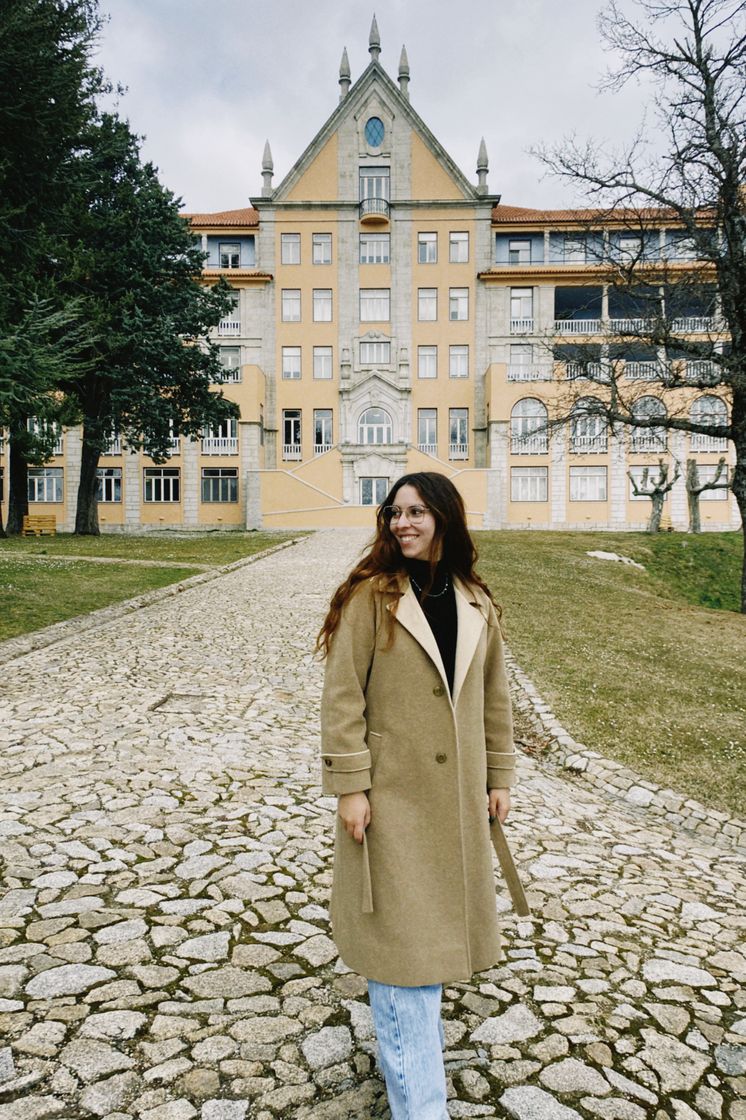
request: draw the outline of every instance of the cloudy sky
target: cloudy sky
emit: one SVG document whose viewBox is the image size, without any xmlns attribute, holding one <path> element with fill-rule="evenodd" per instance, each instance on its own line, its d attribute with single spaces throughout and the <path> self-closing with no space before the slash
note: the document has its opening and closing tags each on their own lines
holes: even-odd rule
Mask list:
<svg viewBox="0 0 746 1120">
<path fill-rule="evenodd" d="M 603 0 L 461 0 L 249 0 L 101 0 L 108 17 L 97 57 L 110 79 L 127 87 L 117 106 L 144 139 L 144 154 L 160 168 L 162 181 L 183 199 L 187 211 L 210 211 L 245 206 L 261 189 L 260 165 L 265 138 L 271 141 L 277 185 L 338 103 L 338 67 L 343 46 L 347 46 L 354 81 L 369 63 L 368 36 L 374 7 L 382 41 L 381 63 L 395 79 L 402 42 L 406 44 L 411 68 L 411 103 L 472 182 L 481 135 L 485 137 L 490 161 L 489 188 L 507 203 L 530 206 L 569 206 L 581 201 L 566 184 L 547 178 L 526 149 L 542 141 L 555 142 L 572 133 L 617 142 L 630 137 L 642 113 L 643 91 L 635 87 L 614 95 L 597 93 L 595 88 L 610 59 L 600 47 L 596 19 Z"/>
</svg>

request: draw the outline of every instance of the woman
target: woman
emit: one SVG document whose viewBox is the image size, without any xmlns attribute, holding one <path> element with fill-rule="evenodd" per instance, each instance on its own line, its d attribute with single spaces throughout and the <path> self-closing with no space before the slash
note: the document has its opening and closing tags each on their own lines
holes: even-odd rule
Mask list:
<svg viewBox="0 0 746 1120">
<path fill-rule="evenodd" d="M 345 963 L 366 978 L 393 1120 L 447 1120 L 440 1012 L 442 984 L 494 966 L 501 956 L 490 845 L 490 819 L 502 842 L 501 823 L 508 815 L 514 772 L 511 713 L 498 615 L 488 588 L 474 571 L 475 549 L 467 528 L 463 500 L 452 483 L 443 475 L 424 471 L 399 478 L 377 513 L 377 533 L 371 548 L 335 593 L 317 643 L 327 659 L 322 705 L 322 768 L 324 793 L 339 796 L 331 909 L 333 935 Z M 523 912 L 526 903 L 508 867 Z"/>
</svg>

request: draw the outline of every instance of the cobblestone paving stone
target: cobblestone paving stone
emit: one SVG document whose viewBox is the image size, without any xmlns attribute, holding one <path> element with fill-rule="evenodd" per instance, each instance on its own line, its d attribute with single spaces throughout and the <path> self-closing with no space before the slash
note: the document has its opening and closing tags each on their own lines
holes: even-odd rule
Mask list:
<svg viewBox="0 0 746 1120">
<path fill-rule="evenodd" d="M 0 826 L 4 886 L 0 915 L 0 1120 L 101 1117 L 111 1120 L 328 1120 L 387 1116 L 362 980 L 339 963 L 327 923 L 334 801 L 318 794 L 318 708 L 323 669 L 312 657 L 311 642 L 331 590 L 364 543 L 359 533 L 329 531 L 155 605 L 16 660 L 3 669 L 0 756 L 4 790 Z M 502 966 L 444 989 L 450 1115 L 526 1120 L 693 1120 L 746 1120 L 746 927 L 743 859 L 610 800 L 525 756 L 509 829 L 533 901 L 534 921 L 516 920 L 500 885 L 508 954 Z"/>
</svg>

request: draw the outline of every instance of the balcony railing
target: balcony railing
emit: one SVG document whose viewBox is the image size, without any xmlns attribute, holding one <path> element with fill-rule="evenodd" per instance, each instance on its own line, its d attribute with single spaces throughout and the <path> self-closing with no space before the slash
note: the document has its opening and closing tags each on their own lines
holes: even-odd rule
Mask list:
<svg viewBox="0 0 746 1120">
<path fill-rule="evenodd" d="M 611 331 L 618 334 L 636 334 L 649 332 L 651 328 L 652 320 L 645 318 L 610 318 L 609 325 Z"/>
<path fill-rule="evenodd" d="M 583 335 L 600 333 L 602 326 L 601 318 L 587 318 L 585 319 L 565 319 L 555 320 L 554 327 L 555 333 L 561 335 Z"/>
<path fill-rule="evenodd" d="M 511 453 L 516 454 L 545 454 L 548 450 L 548 438 L 547 434 L 535 434 L 523 436 L 511 436 Z"/>
<path fill-rule="evenodd" d="M 419 451 L 433 456 L 437 456 L 437 443 L 431 443 L 419 442 L 418 447 Z M 453 446 L 463 446 L 461 445 L 450 445 Z"/>
<path fill-rule="evenodd" d="M 119 456 L 122 452 L 122 444 L 120 436 L 111 439 L 107 445 L 102 451 L 102 455 L 107 456 Z"/>
<path fill-rule="evenodd" d="M 241 323 L 239 319 L 231 318 L 226 318 L 219 321 L 218 326 L 218 335 L 222 336 L 239 337 L 241 332 Z"/>
<path fill-rule="evenodd" d="M 685 362 L 684 374 L 686 381 L 701 382 L 713 385 L 719 381 L 720 374 L 718 366 L 714 362 L 707 360 L 694 360 Z"/>
<path fill-rule="evenodd" d="M 574 362 L 570 361 L 565 363 L 565 380 L 591 379 L 596 381 L 609 380 L 603 376 L 604 372 L 601 362 Z"/>
<path fill-rule="evenodd" d="M 716 437 L 701 433 L 691 433 L 691 441 L 690 445 L 692 451 L 715 452 L 720 452 L 727 451 L 728 447 L 728 440 L 724 438 Z"/>
<path fill-rule="evenodd" d="M 585 436 L 579 435 L 571 436 L 570 447 L 571 452 L 579 454 L 587 454 L 606 453 L 608 449 L 608 441 L 606 436 L 599 436 L 591 435 Z"/>
<path fill-rule="evenodd" d="M 283 460 L 295 460 L 300 461 L 302 457 L 301 443 L 291 443 L 289 444 L 283 444 L 283 449 L 282 454 Z"/>
<path fill-rule="evenodd" d="M 170 440 L 169 451 L 169 455 L 180 454 L 180 436 L 172 436 Z"/>
<path fill-rule="evenodd" d="M 318 456 L 327 452 L 331 450 L 333 446 L 331 442 L 326 442 L 322 443 L 314 443 L 314 455 Z"/>
<path fill-rule="evenodd" d="M 361 200 L 359 206 L 359 216 L 361 221 L 373 223 L 388 221 L 390 209 L 388 200 L 382 198 L 370 197 Z"/>
<path fill-rule="evenodd" d="M 449 459 L 458 460 L 468 459 L 469 455 L 468 443 L 452 442 L 449 445 Z"/>
<path fill-rule="evenodd" d="M 664 431 L 646 430 L 633 431 L 630 442 L 631 450 L 637 452 L 656 452 L 665 451 L 667 446 L 667 439 Z"/>
<path fill-rule="evenodd" d="M 722 324 L 716 317 L 710 316 L 690 316 L 673 319 L 671 323 L 671 331 L 678 333 L 706 333 L 723 329 Z"/>
<path fill-rule="evenodd" d="M 511 318 L 510 323 L 510 334 L 529 334 L 534 332 L 534 321 L 533 316 L 529 318 Z"/>
<path fill-rule="evenodd" d="M 656 360 L 646 361 L 629 361 L 625 362 L 625 375 L 628 379 L 635 380 L 651 380 L 662 379 L 664 372 L 664 367 Z"/>
<path fill-rule="evenodd" d="M 525 365 L 508 365 L 507 378 L 508 382 L 527 381 L 547 381 L 551 380 L 552 374 L 552 368 L 549 366 L 544 366 L 529 364 Z"/>
<path fill-rule="evenodd" d="M 202 448 L 202 453 L 208 455 L 233 455 L 238 454 L 238 437 L 206 437 L 201 440 Z"/>
</svg>

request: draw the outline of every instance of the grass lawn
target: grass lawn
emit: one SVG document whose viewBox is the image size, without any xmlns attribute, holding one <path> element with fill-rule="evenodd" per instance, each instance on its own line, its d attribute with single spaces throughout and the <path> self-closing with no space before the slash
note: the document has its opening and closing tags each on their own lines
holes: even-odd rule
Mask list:
<svg viewBox="0 0 746 1120">
<path fill-rule="evenodd" d="M 184 579 L 197 574 L 197 568 L 180 566 L 189 564 L 218 567 L 271 547 L 300 533 L 257 533 L 211 534 L 78 537 L 66 534 L 40 538 L 12 538 L 0 540 L 0 640 L 8 639 Z M 125 560 L 169 562 L 169 566 L 129 565 L 125 563 L 98 563 L 69 558 L 75 556 L 104 557 Z"/>
<path fill-rule="evenodd" d="M 742 542 L 739 532 L 701 535 L 532 532 L 485 532 L 477 534 L 481 571 L 504 610 L 504 625 L 512 652 L 570 733 L 582 743 L 640 771 L 643 776 L 723 810 L 743 816 L 746 812 L 746 616 L 736 613 Z M 628 556 L 645 565 L 645 572 L 621 564 L 587 557 L 586 550 L 602 550 Z"/>
</svg>

